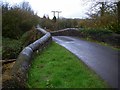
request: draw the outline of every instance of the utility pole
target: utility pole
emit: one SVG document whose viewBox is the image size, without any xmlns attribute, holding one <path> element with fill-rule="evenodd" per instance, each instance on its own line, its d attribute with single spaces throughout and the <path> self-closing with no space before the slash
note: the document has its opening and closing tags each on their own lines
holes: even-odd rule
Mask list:
<svg viewBox="0 0 120 90">
<path fill-rule="evenodd" d="M 55 16 L 55 13 L 58 13 L 58 20 L 59 18 L 59 13 L 63 12 L 61 11 L 50 11 L 53 12 L 53 16 Z"/>
<path fill-rule="evenodd" d="M 61 13 L 61 11 L 50 11 L 53 12 L 53 18 L 54 22 L 56 22 L 56 18 L 55 13 L 58 13 L 58 20 L 59 18 L 59 13 Z M 58 23 L 54 23 L 54 27 L 56 29 L 54 30 L 59 29 L 59 23 L 57 22 Z"/>
<path fill-rule="evenodd" d="M 59 18 L 59 13 L 63 12 L 61 11 L 56 11 L 58 14 L 58 20 Z"/>
<path fill-rule="evenodd" d="M 55 16 L 55 12 L 57 11 L 50 11 L 53 12 L 53 18 Z"/>
</svg>

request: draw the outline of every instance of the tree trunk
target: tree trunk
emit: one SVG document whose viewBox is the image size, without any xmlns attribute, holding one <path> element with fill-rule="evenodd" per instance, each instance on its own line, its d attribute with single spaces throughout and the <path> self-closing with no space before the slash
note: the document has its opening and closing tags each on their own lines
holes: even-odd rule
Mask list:
<svg viewBox="0 0 120 90">
<path fill-rule="evenodd" d="M 105 10 L 105 8 L 106 2 L 101 2 L 101 5 L 103 6 L 100 7 L 101 11 L 101 17 L 104 16 Z"/>
</svg>

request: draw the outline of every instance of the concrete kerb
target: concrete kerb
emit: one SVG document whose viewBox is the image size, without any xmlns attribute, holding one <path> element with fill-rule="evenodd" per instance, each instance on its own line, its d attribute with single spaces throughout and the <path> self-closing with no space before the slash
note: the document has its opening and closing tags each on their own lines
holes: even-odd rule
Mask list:
<svg viewBox="0 0 120 90">
<path fill-rule="evenodd" d="M 21 87 L 25 87 L 25 85 L 27 77 L 27 72 L 30 66 L 31 60 L 32 62 L 33 55 L 37 50 L 40 51 L 46 47 L 47 47 L 48 43 L 49 45 L 52 40 L 51 34 L 50 33 L 45 31 L 45 30 L 41 28 L 37 28 L 38 31 L 43 33 L 44 35 L 44 36 L 34 42 L 23 49 L 19 55 L 12 69 L 12 74 L 11 72 L 12 79 L 15 83 Z"/>
</svg>

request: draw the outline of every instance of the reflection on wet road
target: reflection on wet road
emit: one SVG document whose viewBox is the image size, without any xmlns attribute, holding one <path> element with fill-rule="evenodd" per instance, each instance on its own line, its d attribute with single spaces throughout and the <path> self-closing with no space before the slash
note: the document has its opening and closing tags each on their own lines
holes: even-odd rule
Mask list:
<svg viewBox="0 0 120 90">
<path fill-rule="evenodd" d="M 108 47 L 99 45 L 95 43 L 82 40 L 76 37 L 64 36 L 53 36 L 53 40 L 57 43 L 63 46 L 67 49 L 73 53 L 85 63 L 92 69 L 97 73 L 106 81 L 113 87 L 115 88 L 118 87 L 118 51 L 116 51 Z"/>
</svg>

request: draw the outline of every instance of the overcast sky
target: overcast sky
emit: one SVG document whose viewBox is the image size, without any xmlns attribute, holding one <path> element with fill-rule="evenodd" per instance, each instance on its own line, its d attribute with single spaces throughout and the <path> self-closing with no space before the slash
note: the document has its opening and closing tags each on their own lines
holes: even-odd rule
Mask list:
<svg viewBox="0 0 120 90">
<path fill-rule="evenodd" d="M 13 4 L 17 3 L 17 4 L 24 1 L 30 2 L 29 3 L 34 11 L 37 12 L 38 16 L 43 17 L 44 13 L 45 15 L 49 15 L 50 19 L 51 18 L 53 17 L 53 13 L 50 11 L 63 11 L 60 13 L 60 17 L 71 18 L 84 18 L 88 16 L 85 14 L 90 8 L 92 4 L 95 0 L 1 0 L 4 2 L 10 2 L 8 3 Z M 57 17 L 57 12 L 56 15 Z"/>
</svg>

